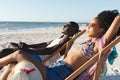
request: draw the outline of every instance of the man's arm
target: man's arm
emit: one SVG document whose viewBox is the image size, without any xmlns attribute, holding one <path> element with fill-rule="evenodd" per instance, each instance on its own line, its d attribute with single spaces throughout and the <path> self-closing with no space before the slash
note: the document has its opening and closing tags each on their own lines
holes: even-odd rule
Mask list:
<svg viewBox="0 0 120 80">
<path fill-rule="evenodd" d="M 44 48 L 49 45 L 52 41 L 48 41 L 50 42 L 46 42 L 35 44 L 30 44 L 30 45 L 23 42 L 21 42 L 17 45 L 21 48 L 31 48 L 35 49 Z"/>
<path fill-rule="evenodd" d="M 57 45 L 50 47 L 46 48 L 48 47 L 35 49 L 33 48 L 28 48 L 22 49 L 21 47 L 22 50 L 28 53 L 42 55 L 50 55 L 64 44 L 57 44 Z"/>
<path fill-rule="evenodd" d="M 64 37 L 62 41 L 61 39 L 61 42 L 58 44 L 51 47 L 47 47 L 39 48 L 21 48 L 22 50 L 27 52 L 28 53 L 36 54 L 41 55 L 50 55 L 64 44 L 69 40 L 71 39 L 68 37 Z M 63 51 L 62 50 L 61 54 L 62 56 L 65 52 L 64 48 Z"/>
<path fill-rule="evenodd" d="M 34 44 L 28 45 L 26 45 L 30 48 L 39 48 L 46 47 L 47 46 L 47 42 L 43 42 L 43 43 Z"/>
</svg>

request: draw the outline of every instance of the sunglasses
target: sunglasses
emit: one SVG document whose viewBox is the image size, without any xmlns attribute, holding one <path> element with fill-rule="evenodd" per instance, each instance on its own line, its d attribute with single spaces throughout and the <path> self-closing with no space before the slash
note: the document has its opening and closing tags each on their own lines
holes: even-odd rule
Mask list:
<svg viewBox="0 0 120 80">
<path fill-rule="evenodd" d="M 66 25 L 63 26 L 65 27 L 71 27 L 71 25 L 70 24 L 66 24 Z"/>
<path fill-rule="evenodd" d="M 94 23 L 89 23 L 87 24 L 86 25 L 86 26 L 91 27 L 95 27 L 97 25 Z"/>
</svg>

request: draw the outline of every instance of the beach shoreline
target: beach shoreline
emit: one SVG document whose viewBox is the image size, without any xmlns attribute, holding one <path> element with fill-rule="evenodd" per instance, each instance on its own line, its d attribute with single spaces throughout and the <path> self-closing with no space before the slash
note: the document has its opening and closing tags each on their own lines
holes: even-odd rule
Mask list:
<svg viewBox="0 0 120 80">
<path fill-rule="evenodd" d="M 29 44 L 39 43 L 48 41 L 52 40 L 61 35 L 61 32 L 62 28 L 54 28 L 56 29 L 52 28 L 54 29 L 51 29 L 47 30 L 49 29 L 44 30 L 30 31 L 13 32 L 4 33 L 0 33 L 0 50 L 6 47 L 7 47 L 7 46 L 10 42 L 14 42 L 19 43 L 20 41 L 25 42 Z M 100 79 L 101 80 L 120 80 L 120 66 L 118 65 L 120 61 L 120 56 L 118 53 L 118 56 L 115 60 L 114 64 L 113 65 L 109 65 L 108 63 L 108 71 L 106 76 Z M 78 46 L 76 45 L 78 45 L 86 40 L 87 40 L 87 34 L 85 33 L 77 39 L 74 43 L 70 51 L 71 51 L 75 48 Z M 120 43 L 116 45 L 118 52 L 119 54 L 120 52 Z M 85 29 L 87 28 L 82 28 L 82 30 Z"/>
</svg>

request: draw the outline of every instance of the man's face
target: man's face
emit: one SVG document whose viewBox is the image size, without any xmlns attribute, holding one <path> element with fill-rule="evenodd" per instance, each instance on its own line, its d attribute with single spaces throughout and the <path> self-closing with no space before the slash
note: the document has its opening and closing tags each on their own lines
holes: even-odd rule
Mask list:
<svg viewBox="0 0 120 80">
<path fill-rule="evenodd" d="M 75 28 L 69 24 L 65 24 L 67 25 L 64 25 L 62 33 L 66 35 L 69 35 L 70 36 L 74 34 L 75 32 Z"/>
</svg>

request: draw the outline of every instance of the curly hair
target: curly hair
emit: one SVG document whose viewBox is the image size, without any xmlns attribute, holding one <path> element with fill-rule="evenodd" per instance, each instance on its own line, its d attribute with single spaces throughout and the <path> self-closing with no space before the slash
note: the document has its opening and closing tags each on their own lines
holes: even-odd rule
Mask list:
<svg viewBox="0 0 120 80">
<path fill-rule="evenodd" d="M 112 23 L 115 17 L 119 15 L 119 14 L 118 10 L 107 10 L 103 11 L 97 15 L 97 17 L 99 24 L 105 31 L 106 32 Z M 120 33 L 120 29 L 119 28 L 118 33 Z"/>
<path fill-rule="evenodd" d="M 76 34 L 79 30 L 79 26 L 76 22 L 72 21 L 70 21 L 69 24 L 75 28 L 75 32 Z"/>
</svg>

